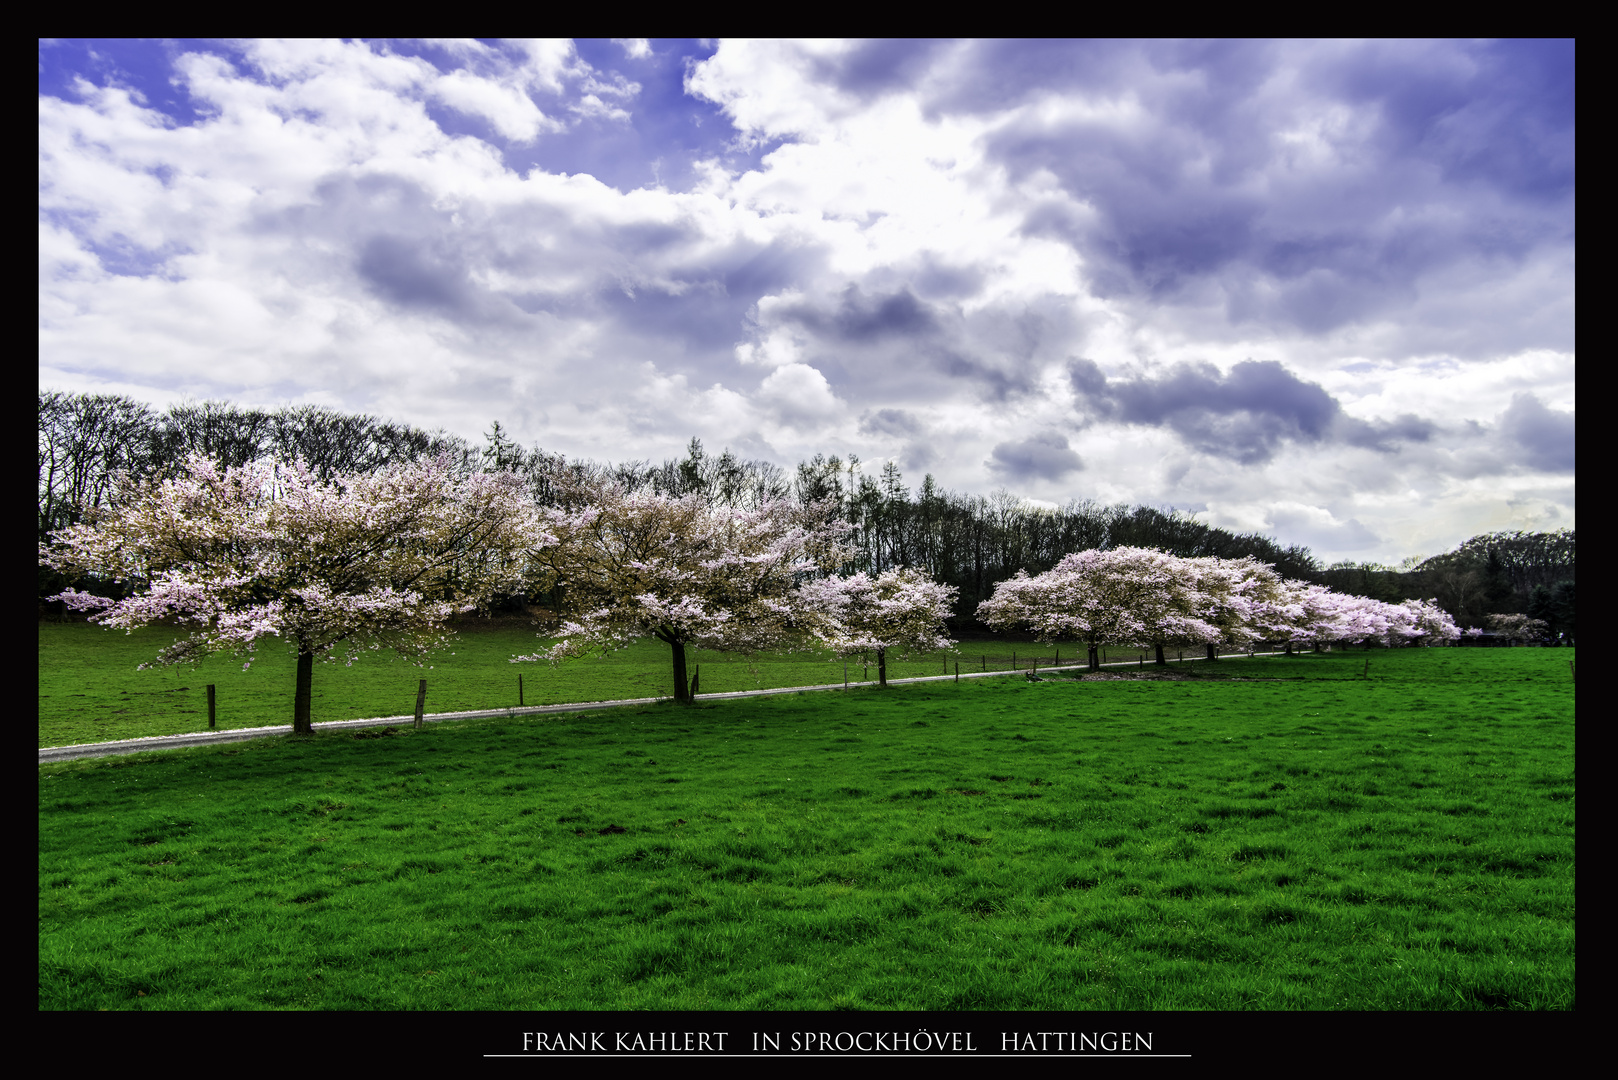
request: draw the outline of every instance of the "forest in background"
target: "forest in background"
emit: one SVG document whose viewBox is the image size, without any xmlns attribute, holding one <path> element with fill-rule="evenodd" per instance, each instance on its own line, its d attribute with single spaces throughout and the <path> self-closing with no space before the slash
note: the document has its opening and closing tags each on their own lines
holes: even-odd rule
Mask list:
<svg viewBox="0 0 1618 1080">
<path fill-rule="evenodd" d="M 1434 598 L 1463 628 L 1482 626 L 1487 615 L 1518 613 L 1545 620 L 1552 634 L 1573 635 L 1575 533 L 1508 531 L 1476 536 L 1440 556 L 1407 559 L 1399 566 L 1345 562 L 1323 567 L 1306 547 L 1211 526 L 1180 510 L 1075 499 L 1055 508 L 1033 504 L 1003 489 L 986 496 L 943 491 L 929 474 L 913 492 L 894 462 L 869 471 L 857 456 L 817 455 L 790 471 L 774 463 L 709 452 L 693 437 L 681 458 L 604 463 L 576 460 L 517 444 L 494 422 L 481 447 L 443 430 L 429 432 L 401 423 L 309 405 L 262 410 L 216 401 L 178 404 L 161 413 L 129 397 L 39 391 L 39 542 L 111 499 L 121 472 L 142 480 L 161 480 L 195 451 L 228 468 L 269 456 L 285 460 L 300 456 L 322 477 L 368 471 L 445 452 L 466 472 L 511 470 L 523 475 L 536 502 L 556 505 L 556 478 L 562 470 L 615 479 L 630 488 L 672 495 L 698 494 L 720 505 L 748 508 L 776 498 L 826 502 L 850 525 L 857 556 L 849 571 L 911 565 L 960 590 L 956 618 L 964 626 L 995 585 L 1022 570 L 1041 574 L 1070 552 L 1128 546 L 1155 548 L 1179 556 L 1255 557 L 1288 578 L 1323 584 L 1337 591 L 1387 601 Z M 62 605 L 45 601 L 68 586 L 108 594 L 108 583 L 71 580 L 40 566 L 40 617 L 63 617 Z M 511 597 L 507 605 L 514 610 L 542 597 Z"/>
</svg>

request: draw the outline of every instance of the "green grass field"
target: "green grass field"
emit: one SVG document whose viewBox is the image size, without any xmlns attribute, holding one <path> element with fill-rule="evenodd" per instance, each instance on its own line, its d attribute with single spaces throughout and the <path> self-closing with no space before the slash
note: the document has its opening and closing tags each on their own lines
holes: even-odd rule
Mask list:
<svg viewBox="0 0 1618 1080">
<path fill-rule="evenodd" d="M 291 724 L 295 683 L 295 657 L 272 641 L 248 669 L 227 654 L 177 668 L 137 671 L 178 635 L 173 629 L 153 628 L 126 634 L 83 623 L 40 624 L 39 746 L 46 747 L 207 730 L 206 684 L 216 685 L 216 724 L 221 730 Z M 470 628 L 421 668 L 383 651 L 367 655 L 354 665 L 317 664 L 314 669 L 312 712 L 316 722 L 411 714 L 420 678 L 429 680 L 427 711 L 444 713 L 503 708 L 518 705 L 518 675 L 523 676 L 522 699 L 528 706 L 672 696 L 670 651 L 666 645 L 649 639 L 603 657 L 573 660 L 554 668 L 545 663 L 512 664 L 511 656 L 531 654 L 550 644 L 528 627 Z M 700 668 L 702 694 L 842 682 L 844 664 L 821 651 L 758 657 L 752 664 L 738 657 L 691 649 L 687 663 Z M 964 643 L 953 653 L 889 663 L 889 678 L 944 674 L 958 663 L 963 671 L 1027 666 L 1033 654 L 1056 660 L 1052 646 L 993 641 Z M 851 661 L 847 676 L 853 681 L 878 677 L 874 664 L 867 675 Z M 1083 657 L 1074 645 L 1061 651 L 1064 662 Z M 1134 651 L 1114 651 L 1108 659 L 1138 656 Z"/>
<path fill-rule="evenodd" d="M 998 679 L 618 709 L 535 718 L 448 721 L 420 731 L 367 729 L 40 767 L 39 1008 L 185 1009 L 1566 1009 L 1574 1007 L 1574 803 L 1572 650 L 1389 650 L 1346 653 L 1218 662 L 1218 672 L 1177 681 Z M 49 647 L 42 627 L 41 692 L 66 682 L 159 687 L 125 680 L 121 663 Z M 406 712 L 410 694 L 360 713 Z M 450 693 L 452 662 L 428 674 Z"/>
</svg>

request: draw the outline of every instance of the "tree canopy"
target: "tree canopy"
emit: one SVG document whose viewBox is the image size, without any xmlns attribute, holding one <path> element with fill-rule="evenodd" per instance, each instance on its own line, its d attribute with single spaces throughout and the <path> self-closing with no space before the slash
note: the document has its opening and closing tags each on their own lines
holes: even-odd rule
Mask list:
<svg viewBox="0 0 1618 1080">
<path fill-rule="evenodd" d="M 839 655 L 876 654 L 880 687 L 886 687 L 886 660 L 890 650 L 899 655 L 947 648 L 955 644 L 944 632 L 944 621 L 950 613 L 957 589 L 934 582 L 915 568 L 893 567 L 873 577 L 863 572 L 844 577 L 829 577 L 807 582 L 798 590 L 812 634 Z"/>
<path fill-rule="evenodd" d="M 849 555 L 842 542 L 847 527 L 828 520 L 821 508 L 777 500 L 749 509 L 720 505 L 697 493 L 675 496 L 645 490 L 632 491 L 617 481 L 575 476 L 566 482 L 565 505 L 546 511 L 546 526 L 556 542 L 538 555 L 548 580 L 570 617 L 562 624 L 562 640 L 546 653 L 515 657 L 514 661 L 558 660 L 652 636 L 670 645 L 674 695 L 679 701 L 691 698 L 685 651 L 688 646 L 745 654 L 789 646 L 802 621 L 794 589 L 808 576 L 836 569 Z"/>
<path fill-rule="evenodd" d="M 225 469 L 194 453 L 182 475 L 156 482 L 126 481 L 110 506 L 93 513 L 91 520 L 57 531 L 51 544 L 40 546 L 40 562 L 55 569 L 123 582 L 129 594 L 120 601 L 70 588 L 56 597 L 105 626 L 128 629 L 169 620 L 194 631 L 158 655 L 155 664 L 176 664 L 228 649 L 245 655 L 247 664 L 263 637 L 280 637 L 299 658 L 293 730 L 309 732 L 313 659 L 344 655 L 351 664 L 363 650 L 388 647 L 417 660 L 445 641 L 444 625 L 454 612 L 473 610 L 501 591 L 521 588 L 532 548 L 549 543 L 515 477 L 508 474 L 456 476 L 448 458 L 391 467 L 366 475 L 320 479 L 301 459 L 290 464 L 265 461 Z"/>
</svg>

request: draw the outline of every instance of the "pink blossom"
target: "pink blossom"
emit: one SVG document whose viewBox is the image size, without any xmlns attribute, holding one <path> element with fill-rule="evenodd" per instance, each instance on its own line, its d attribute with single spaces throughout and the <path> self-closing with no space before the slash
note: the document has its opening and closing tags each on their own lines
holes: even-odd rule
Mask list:
<svg viewBox="0 0 1618 1080">
<path fill-rule="evenodd" d="M 902 654 L 935 651 L 955 644 L 942 631 L 942 622 L 951 612 L 958 589 L 936 583 L 919 570 L 899 566 L 883 572 L 874 579 L 862 572 L 846 577 L 827 577 L 805 583 L 797 592 L 804 613 L 803 620 L 816 638 L 839 655 L 876 653 L 880 683 L 886 686 L 886 660 L 889 650 Z"/>
<path fill-rule="evenodd" d="M 134 592 L 123 601 L 109 602 L 70 590 L 58 597 L 77 610 L 98 610 L 93 621 L 126 630 L 170 619 L 193 631 L 159 655 L 155 664 L 187 663 L 217 650 L 237 651 L 250 663 L 255 645 L 266 636 L 278 637 L 301 656 L 353 660 L 364 650 L 384 644 L 417 661 L 446 640 L 444 625 L 450 615 L 497 594 L 521 589 L 535 551 L 552 542 L 524 497 L 520 479 L 507 474 L 455 478 L 448 457 L 323 482 L 302 462 L 263 462 L 224 471 L 201 455 L 192 455 L 179 477 L 139 487 L 125 485 L 110 509 L 88 523 L 61 530 L 39 554 L 42 565 L 131 584 Z"/>
</svg>

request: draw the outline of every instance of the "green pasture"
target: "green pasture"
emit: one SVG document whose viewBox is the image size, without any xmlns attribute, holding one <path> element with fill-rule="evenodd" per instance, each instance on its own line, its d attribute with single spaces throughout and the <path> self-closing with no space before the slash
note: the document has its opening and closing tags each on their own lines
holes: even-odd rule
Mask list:
<svg viewBox="0 0 1618 1080">
<path fill-rule="evenodd" d="M 276 641 L 267 642 L 245 672 L 242 660 L 223 653 L 193 665 L 138 671 L 180 634 L 171 628 L 150 628 L 127 634 L 84 623 L 39 624 L 39 746 L 58 746 L 207 730 L 206 684 L 215 684 L 217 728 L 249 728 L 292 723 L 296 657 Z M 387 651 L 369 652 L 351 667 L 339 662 L 314 666 L 312 713 L 315 722 L 412 714 L 420 679 L 428 679 L 427 713 L 442 713 L 504 708 L 519 704 L 519 674 L 523 704 L 541 705 L 672 696 L 670 647 L 651 638 L 603 656 L 571 660 L 555 668 L 544 662 L 511 663 L 512 656 L 533 654 L 553 643 L 526 627 L 480 628 L 475 623 L 420 668 Z M 700 693 L 842 683 L 844 662 L 821 650 L 778 654 L 748 659 L 688 648 L 688 671 L 700 667 Z M 955 650 L 909 661 L 889 660 L 889 679 L 970 671 L 1027 667 L 1034 656 L 1066 662 L 1084 659 L 1078 646 L 1060 647 L 997 640 L 963 643 Z M 849 680 L 877 679 L 874 657 L 868 672 L 853 660 L 846 667 Z M 1139 657 L 1137 652 L 1112 650 L 1108 660 Z"/>
<path fill-rule="evenodd" d="M 1218 661 L 1177 680 L 993 679 L 624 708 L 540 717 L 448 721 L 420 730 L 336 732 L 42 766 L 39 770 L 39 1008 L 44 1009 L 1374 1009 L 1568 1009 L 1574 1006 L 1574 699 L 1569 650 L 1412 649 Z M 156 690 L 171 672 L 139 684 L 86 654 L 63 650 L 81 679 Z M 406 666 L 389 698 L 353 715 L 407 711 L 417 674 Z M 67 683 L 41 631 L 41 693 Z M 328 676 L 328 709 L 355 700 Z M 427 674 L 452 694 L 452 663 Z"/>
</svg>

